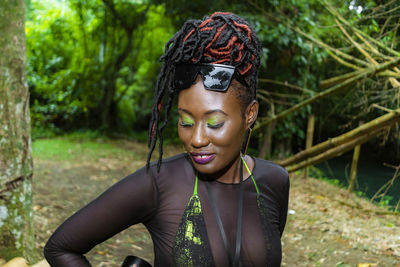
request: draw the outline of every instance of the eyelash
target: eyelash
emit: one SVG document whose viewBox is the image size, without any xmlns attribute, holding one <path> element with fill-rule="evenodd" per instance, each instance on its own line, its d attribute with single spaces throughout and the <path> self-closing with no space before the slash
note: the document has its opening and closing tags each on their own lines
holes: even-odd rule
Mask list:
<svg viewBox="0 0 400 267">
<path fill-rule="evenodd" d="M 223 121 L 222 123 L 214 124 L 216 125 L 207 124 L 208 127 L 212 129 L 216 129 L 220 128 L 224 125 Z"/>
<path fill-rule="evenodd" d="M 208 127 L 212 129 L 216 129 L 220 128 L 225 124 L 223 123 L 219 123 L 214 125 L 208 124 L 207 125 Z M 182 120 L 180 123 L 180 126 L 185 127 L 190 127 L 194 125 L 190 123 L 184 123 Z"/>
<path fill-rule="evenodd" d="M 185 127 L 190 127 L 194 125 L 190 123 L 184 123 L 182 120 L 180 123 L 180 126 Z"/>
</svg>

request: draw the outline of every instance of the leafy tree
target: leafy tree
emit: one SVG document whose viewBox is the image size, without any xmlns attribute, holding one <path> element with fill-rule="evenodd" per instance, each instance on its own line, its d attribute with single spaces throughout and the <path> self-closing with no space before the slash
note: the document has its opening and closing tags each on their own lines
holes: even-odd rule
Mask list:
<svg viewBox="0 0 400 267">
<path fill-rule="evenodd" d="M 158 64 L 157 59 L 162 53 L 162 44 L 166 42 L 173 30 L 168 19 L 164 18 L 164 9 L 162 5 L 157 6 L 142 2 L 122 1 L 102 1 L 96 0 L 61 2 L 49 1 L 32 1 L 31 20 L 27 21 L 29 81 L 32 92 L 32 104 L 33 122 L 36 127 L 42 126 L 69 129 L 87 127 L 107 129 L 124 126 L 130 128 L 135 118 L 134 108 L 137 103 L 142 104 L 143 95 L 150 96 L 152 91 L 150 87 L 149 77 L 154 78 Z M 123 120 L 110 120 L 116 117 Z M 144 92 L 144 86 L 149 92 Z"/>
</svg>

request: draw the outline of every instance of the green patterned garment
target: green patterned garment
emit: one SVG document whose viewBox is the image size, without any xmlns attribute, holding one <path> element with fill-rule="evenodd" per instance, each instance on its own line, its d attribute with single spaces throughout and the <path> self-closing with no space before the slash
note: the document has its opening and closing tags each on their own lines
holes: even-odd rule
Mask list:
<svg viewBox="0 0 400 267">
<path fill-rule="evenodd" d="M 197 193 L 197 187 L 198 179 L 196 175 L 195 188 L 193 194 L 185 210 L 175 238 L 174 246 L 172 251 L 174 258 L 174 266 L 190 267 L 201 266 L 207 267 L 210 266 L 215 266 L 213 260 L 212 255 L 202 211 L 201 206 L 200 198 Z"/>
<path fill-rule="evenodd" d="M 206 227 L 201 206 L 200 198 L 197 192 L 198 177 L 196 176 L 195 185 L 193 194 L 190 199 L 184 213 L 176 234 L 173 250 L 174 266 L 177 267 L 210 267 L 215 266 L 210 245 L 208 238 Z M 264 237 L 268 251 L 272 248 L 268 242 L 270 233 L 265 229 L 269 228 L 266 224 L 268 223 L 266 206 L 260 194 L 258 187 L 252 174 L 244 160 L 242 159 L 247 170 L 254 184 L 257 194 L 257 201 L 259 213 L 261 217 L 263 228 Z"/>
</svg>

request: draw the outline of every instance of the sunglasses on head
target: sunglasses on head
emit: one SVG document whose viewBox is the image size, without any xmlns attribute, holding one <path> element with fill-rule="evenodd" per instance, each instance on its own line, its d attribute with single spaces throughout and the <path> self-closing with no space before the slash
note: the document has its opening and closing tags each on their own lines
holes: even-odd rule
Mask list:
<svg viewBox="0 0 400 267">
<path fill-rule="evenodd" d="M 195 64 L 182 63 L 174 67 L 175 71 L 173 83 L 175 89 L 186 89 L 190 87 L 195 82 L 197 75 L 201 75 L 201 76 L 205 89 L 214 91 L 225 92 L 229 87 L 231 83 L 233 77 L 243 84 L 247 86 L 244 80 L 240 75 L 236 74 L 234 66 L 218 64 Z"/>
</svg>

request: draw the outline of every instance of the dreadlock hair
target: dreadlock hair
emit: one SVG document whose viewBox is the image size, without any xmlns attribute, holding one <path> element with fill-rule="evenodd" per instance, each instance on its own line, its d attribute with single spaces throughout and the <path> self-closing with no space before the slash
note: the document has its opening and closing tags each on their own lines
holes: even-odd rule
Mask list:
<svg viewBox="0 0 400 267">
<path fill-rule="evenodd" d="M 175 65 L 179 63 L 209 63 L 230 65 L 235 67 L 238 74 L 242 76 L 247 86 L 237 83 L 237 95 L 242 107 L 246 107 L 252 100 L 256 99 L 257 78 L 258 70 L 260 65 L 261 47 L 259 40 L 247 22 L 242 18 L 234 14 L 226 12 L 216 12 L 209 17 L 207 16 L 200 20 L 187 20 L 182 27 L 165 45 L 165 53 L 160 59 L 163 63 L 155 87 L 155 92 L 151 118 L 149 126 L 148 139 L 149 152 L 147 160 L 147 168 L 149 168 L 150 159 L 159 137 L 159 157 L 157 165 L 158 172 L 161 166 L 163 151 L 163 141 L 162 132 L 168 121 L 174 97 L 179 93 L 173 86 L 173 76 L 175 69 Z M 163 99 L 166 101 L 164 115 L 162 119 L 161 112 Z"/>
</svg>

